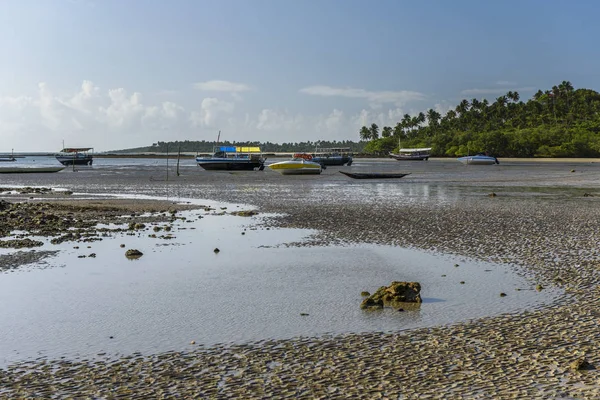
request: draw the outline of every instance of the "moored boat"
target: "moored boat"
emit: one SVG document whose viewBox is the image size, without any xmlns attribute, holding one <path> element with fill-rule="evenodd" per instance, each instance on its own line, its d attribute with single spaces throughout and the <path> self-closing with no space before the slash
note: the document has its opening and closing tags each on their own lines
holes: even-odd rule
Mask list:
<svg viewBox="0 0 600 400">
<path fill-rule="evenodd" d="M 352 178 L 357 179 L 390 179 L 397 178 L 395 179 L 401 178 L 410 174 L 410 173 L 381 172 L 354 172 L 338 171 L 341 173 Z"/>
<path fill-rule="evenodd" d="M 423 160 L 427 161 L 430 156 L 431 148 L 400 148 L 398 154 L 390 153 L 389 155 L 390 157 L 400 161 L 405 160 Z"/>
<path fill-rule="evenodd" d="M 18 167 L 0 167 L 0 173 L 51 173 L 58 172 L 66 168 L 65 166 L 55 167 L 38 167 L 20 166 Z"/>
<path fill-rule="evenodd" d="M 312 155 L 312 161 L 316 162 L 322 165 L 329 166 L 339 166 L 346 165 L 350 166 L 352 163 L 352 153 L 350 148 L 319 148 L 317 147 L 315 151 Z"/>
<path fill-rule="evenodd" d="M 267 167 L 284 175 L 293 175 L 316 174 L 320 174 L 323 168 L 321 164 L 313 161 L 312 155 L 304 153 L 296 153 L 291 160 L 283 161 L 271 164 Z"/>
<path fill-rule="evenodd" d="M 264 159 L 261 152 L 260 147 L 226 146 L 215 146 L 211 157 L 196 157 L 196 164 L 206 170 L 252 170 L 256 169 L 260 170 L 264 169 Z"/>
<path fill-rule="evenodd" d="M 499 160 L 495 157 L 482 154 L 477 154 L 472 156 L 466 156 L 458 158 L 458 161 L 466 165 L 488 165 L 499 164 Z"/>
<path fill-rule="evenodd" d="M 66 166 L 71 165 L 92 165 L 93 161 L 93 148 L 64 148 L 56 155 L 56 159 L 62 164 Z"/>
</svg>

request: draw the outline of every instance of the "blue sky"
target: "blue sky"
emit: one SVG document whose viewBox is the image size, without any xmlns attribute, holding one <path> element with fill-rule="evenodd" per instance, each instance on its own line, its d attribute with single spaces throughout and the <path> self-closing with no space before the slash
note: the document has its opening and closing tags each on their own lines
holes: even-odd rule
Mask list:
<svg viewBox="0 0 600 400">
<path fill-rule="evenodd" d="M 510 90 L 517 90 L 525 100 L 539 88 L 546 89 L 567 79 L 577 87 L 600 88 L 600 56 L 595 50 L 600 31 L 594 19 L 600 14 L 600 3 L 589 1 L 451 1 L 263 0 L 175 1 L 143 0 L 2 0 L 0 10 L 0 151 L 52 151 L 64 141 L 71 146 L 93 146 L 98 150 L 143 146 L 159 140 L 214 140 L 219 129 L 227 140 L 296 141 L 327 139 L 358 139 L 358 129 L 364 124 L 394 125 L 404 113 L 415 113 L 432 107 L 443 113 L 464 98 L 494 98 Z"/>
</svg>

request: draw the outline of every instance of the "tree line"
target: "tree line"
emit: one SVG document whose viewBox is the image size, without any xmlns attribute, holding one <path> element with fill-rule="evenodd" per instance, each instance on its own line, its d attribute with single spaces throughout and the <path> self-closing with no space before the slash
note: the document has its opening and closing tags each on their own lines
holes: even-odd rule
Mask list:
<svg viewBox="0 0 600 400">
<path fill-rule="evenodd" d="M 394 127 L 386 126 L 381 128 L 375 123 L 361 128 L 359 132 L 360 140 L 367 142 L 364 153 L 384 155 L 398 150 L 400 144 L 402 148 L 431 147 L 433 156 L 460 156 L 485 151 L 498 157 L 600 157 L 600 93 L 590 89 L 575 89 L 569 81 L 564 82 L 545 91 L 538 90 L 527 102 L 521 102 L 519 92 L 510 91 L 490 102 L 486 99 L 463 100 L 444 115 L 433 109 L 413 115 L 406 114 Z"/>
<path fill-rule="evenodd" d="M 218 146 L 256 146 L 260 147 L 262 152 L 313 152 L 317 147 L 324 148 L 350 148 L 352 152 L 358 153 L 362 152 L 366 143 L 362 142 L 355 142 L 348 140 L 343 141 L 314 141 L 281 143 L 281 144 L 269 142 L 249 141 L 240 142 L 234 141 L 225 141 L 219 142 Z M 149 146 L 130 149 L 112 151 L 112 153 L 139 153 L 148 152 L 165 153 L 169 152 L 174 153 L 179 151 L 186 152 L 211 153 L 216 143 L 213 141 L 186 141 L 159 141 Z"/>
</svg>

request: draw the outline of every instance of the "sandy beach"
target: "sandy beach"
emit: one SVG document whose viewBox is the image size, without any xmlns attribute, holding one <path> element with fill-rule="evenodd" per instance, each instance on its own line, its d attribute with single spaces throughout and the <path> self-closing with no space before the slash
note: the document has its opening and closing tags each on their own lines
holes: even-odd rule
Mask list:
<svg viewBox="0 0 600 400">
<path fill-rule="evenodd" d="M 501 264 L 529 281 L 532 293 L 558 289 L 562 295 L 542 307 L 439 326 L 386 332 L 351 333 L 204 346 L 190 344 L 188 350 L 145 354 L 135 353 L 103 360 L 47 358 L 13 363 L 0 370 L 0 398 L 308 398 L 363 398 L 367 399 L 450 398 L 586 398 L 600 398 L 600 353 L 598 347 L 600 231 L 600 165 L 592 162 L 533 163 L 514 160 L 489 168 L 466 168 L 446 160 L 401 164 L 388 160 L 358 160 L 351 168 L 362 171 L 401 170 L 411 174 L 396 182 L 359 182 L 348 179 L 333 166 L 317 177 L 284 177 L 270 171 L 259 172 L 211 173 L 183 163 L 178 177 L 172 164 L 167 178 L 164 167 L 136 161 L 129 165 L 116 159 L 92 168 L 39 176 L 2 176 L 0 194 L 3 216 L 2 236 L 6 239 L 11 231 L 38 229 L 48 223 L 44 234 L 83 246 L 87 231 L 92 237 L 102 233 L 96 224 L 125 224 L 123 232 L 143 230 L 138 224 L 164 226 L 185 211 L 208 208 L 197 204 L 181 203 L 184 198 L 248 204 L 253 210 L 271 215 L 261 222 L 260 229 L 292 228 L 317 231 L 309 240 L 293 241 L 287 245 L 323 249 L 333 246 L 372 244 L 416 249 Z M 0 255 L 0 270 L 26 275 L 20 267 L 44 262 L 50 255 L 32 249 Z M 78 237 L 65 237 L 73 225 L 82 228 Z M 56 189 L 45 192 L 21 189 L 26 186 Z M 468 279 L 464 289 L 464 302 L 469 302 Z M 161 196 L 161 202 L 143 196 Z M 26 219 L 25 215 L 38 215 L 37 220 Z M 13 211 L 10 224 L 6 210 Z M 217 208 L 211 212 L 231 213 Z"/>
</svg>

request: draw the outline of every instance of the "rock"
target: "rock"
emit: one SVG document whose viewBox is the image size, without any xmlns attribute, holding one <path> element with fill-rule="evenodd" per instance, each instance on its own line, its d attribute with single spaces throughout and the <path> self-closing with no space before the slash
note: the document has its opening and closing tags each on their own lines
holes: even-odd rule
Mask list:
<svg viewBox="0 0 600 400">
<path fill-rule="evenodd" d="M 190 343 L 190 344 L 194 345 L 196 343 L 193 339 Z"/>
<path fill-rule="evenodd" d="M 490 197 L 496 197 L 497 196 L 496 193 L 493 192 L 487 195 Z"/>
<path fill-rule="evenodd" d="M 583 197 L 593 197 L 593 195 L 589 193 L 585 193 L 584 192 Z"/>
<path fill-rule="evenodd" d="M 307 313 L 300 313 L 300 316 L 309 316 L 309 314 Z"/>
<path fill-rule="evenodd" d="M 370 292 L 366 291 L 362 291 L 361 294 L 362 297 L 367 297 L 371 295 Z"/>
<path fill-rule="evenodd" d="M 421 285 L 417 282 L 408 282 L 394 281 L 388 287 L 382 286 L 372 295 L 364 299 L 361 305 L 361 309 L 369 309 L 374 308 L 381 309 L 386 305 L 393 306 L 398 304 L 396 303 L 422 303 L 422 299 L 420 295 Z"/>
<path fill-rule="evenodd" d="M 505 297 L 508 295 L 506 293 L 502 292 L 500 293 L 500 297 Z"/>
<path fill-rule="evenodd" d="M 88 257 L 93 258 L 97 257 L 96 256 L 96 253 L 92 253 L 88 255 Z"/>
<path fill-rule="evenodd" d="M 248 210 L 246 211 L 234 211 L 230 213 L 233 215 L 247 217 L 248 217 L 260 214 L 256 211 L 252 210 Z"/>
<path fill-rule="evenodd" d="M 465 284 L 465 281 L 460 281 L 460 284 Z"/>
<path fill-rule="evenodd" d="M 537 284 L 535 289 L 538 291 L 540 291 L 544 289 L 544 288 L 541 284 Z"/>
<path fill-rule="evenodd" d="M 571 173 L 575 172 L 575 169 L 573 169 L 570 171 Z"/>
<path fill-rule="evenodd" d="M 217 248 L 216 247 L 213 251 L 215 252 L 213 253 L 218 253 L 221 251 Z"/>
<path fill-rule="evenodd" d="M 126 251 L 125 256 L 128 258 L 139 258 L 144 255 L 143 254 L 142 252 L 136 249 L 130 249 Z"/>
<path fill-rule="evenodd" d="M 120 244 L 120 247 L 123 248 L 125 247 L 125 244 Z"/>
<path fill-rule="evenodd" d="M 596 368 L 591 364 L 584 358 L 580 358 L 574 361 L 569 365 L 570 369 L 579 371 L 582 370 L 592 370 Z"/>
</svg>

